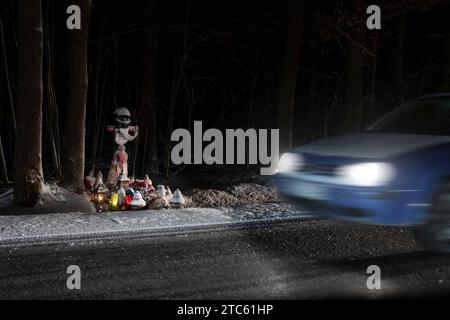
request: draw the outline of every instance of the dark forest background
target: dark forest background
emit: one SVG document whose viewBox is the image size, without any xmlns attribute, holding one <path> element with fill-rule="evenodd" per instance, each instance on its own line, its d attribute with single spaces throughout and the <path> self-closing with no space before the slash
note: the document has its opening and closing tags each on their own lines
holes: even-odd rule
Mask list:
<svg viewBox="0 0 450 320">
<path fill-rule="evenodd" d="M 203 120 L 203 128 L 280 128 L 283 149 L 327 136 L 360 130 L 378 117 L 409 99 L 423 94 L 450 91 L 450 1 L 376 1 L 382 11 L 382 30 L 367 30 L 366 25 L 366 7 L 372 3 L 356 0 L 320 1 L 196 0 L 93 0 L 89 28 L 87 69 L 89 81 L 86 108 L 86 170 L 108 168 L 113 154 L 114 143 L 105 126 L 113 123 L 112 112 L 119 106 L 127 106 L 132 114 L 132 123 L 140 127 L 139 138 L 127 145 L 130 173 L 138 176 L 159 171 L 169 175 L 178 169 L 170 167 L 170 135 L 174 128 L 191 128 L 194 120 Z M 70 54 L 70 31 L 66 29 L 67 6 L 78 1 L 42 0 L 43 48 L 43 102 L 42 159 L 45 180 L 62 178 L 63 149 L 67 148 L 64 133 L 67 128 L 69 60 Z M 1 0 L 0 8 L 0 184 L 13 181 L 17 91 L 18 21 L 18 0 Z M 289 129 L 291 118 L 294 125 Z"/>
</svg>

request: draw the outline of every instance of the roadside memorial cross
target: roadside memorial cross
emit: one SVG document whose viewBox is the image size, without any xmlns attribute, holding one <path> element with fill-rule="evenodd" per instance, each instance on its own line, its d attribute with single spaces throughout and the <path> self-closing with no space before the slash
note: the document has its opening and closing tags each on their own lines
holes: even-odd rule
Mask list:
<svg viewBox="0 0 450 320">
<path fill-rule="evenodd" d="M 125 144 L 130 141 L 134 140 L 138 134 L 138 126 L 130 126 L 131 120 L 131 115 L 129 110 L 124 107 L 116 109 L 114 113 L 116 120 L 115 126 L 108 126 L 107 131 L 114 134 L 114 141 L 118 146 L 113 158 L 107 180 L 107 186 L 111 188 L 116 186 L 121 175 L 123 179 L 128 179 L 128 154 L 126 153 Z"/>
</svg>

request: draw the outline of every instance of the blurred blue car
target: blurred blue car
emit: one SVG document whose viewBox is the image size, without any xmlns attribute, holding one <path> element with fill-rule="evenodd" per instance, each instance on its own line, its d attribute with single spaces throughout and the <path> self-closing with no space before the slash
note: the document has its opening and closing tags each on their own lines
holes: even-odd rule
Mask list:
<svg viewBox="0 0 450 320">
<path fill-rule="evenodd" d="M 391 112 L 363 132 L 320 140 L 295 149 L 280 158 L 278 172 L 274 177 L 274 182 L 281 195 L 317 216 L 361 223 L 391 225 L 420 225 L 417 234 L 426 247 L 441 251 L 449 251 L 450 241 L 450 93 L 417 98 Z"/>
</svg>

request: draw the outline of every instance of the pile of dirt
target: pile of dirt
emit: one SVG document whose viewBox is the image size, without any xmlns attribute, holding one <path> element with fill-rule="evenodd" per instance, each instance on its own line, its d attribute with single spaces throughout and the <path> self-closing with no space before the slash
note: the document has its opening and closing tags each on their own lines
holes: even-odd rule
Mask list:
<svg viewBox="0 0 450 320">
<path fill-rule="evenodd" d="M 187 201 L 187 206 L 192 207 L 205 207 L 226 206 L 261 203 L 280 202 L 281 200 L 275 188 L 270 185 L 264 185 L 253 183 L 240 183 L 224 189 L 196 189 L 186 192 L 185 197 Z"/>
</svg>

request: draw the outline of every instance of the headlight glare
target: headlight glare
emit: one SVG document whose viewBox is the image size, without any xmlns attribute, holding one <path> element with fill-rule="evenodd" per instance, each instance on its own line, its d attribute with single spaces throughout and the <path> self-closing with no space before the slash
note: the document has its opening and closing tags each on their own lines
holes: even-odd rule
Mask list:
<svg viewBox="0 0 450 320">
<path fill-rule="evenodd" d="M 381 186 L 391 181 L 395 174 L 395 170 L 393 166 L 388 163 L 376 162 L 370 163 L 362 163 L 343 166 L 338 169 L 337 174 L 342 184 L 358 186 L 372 187 Z"/>
<path fill-rule="evenodd" d="M 285 173 L 300 170 L 303 165 L 303 158 L 300 154 L 292 153 L 284 153 L 279 160 L 278 173 Z"/>
</svg>

